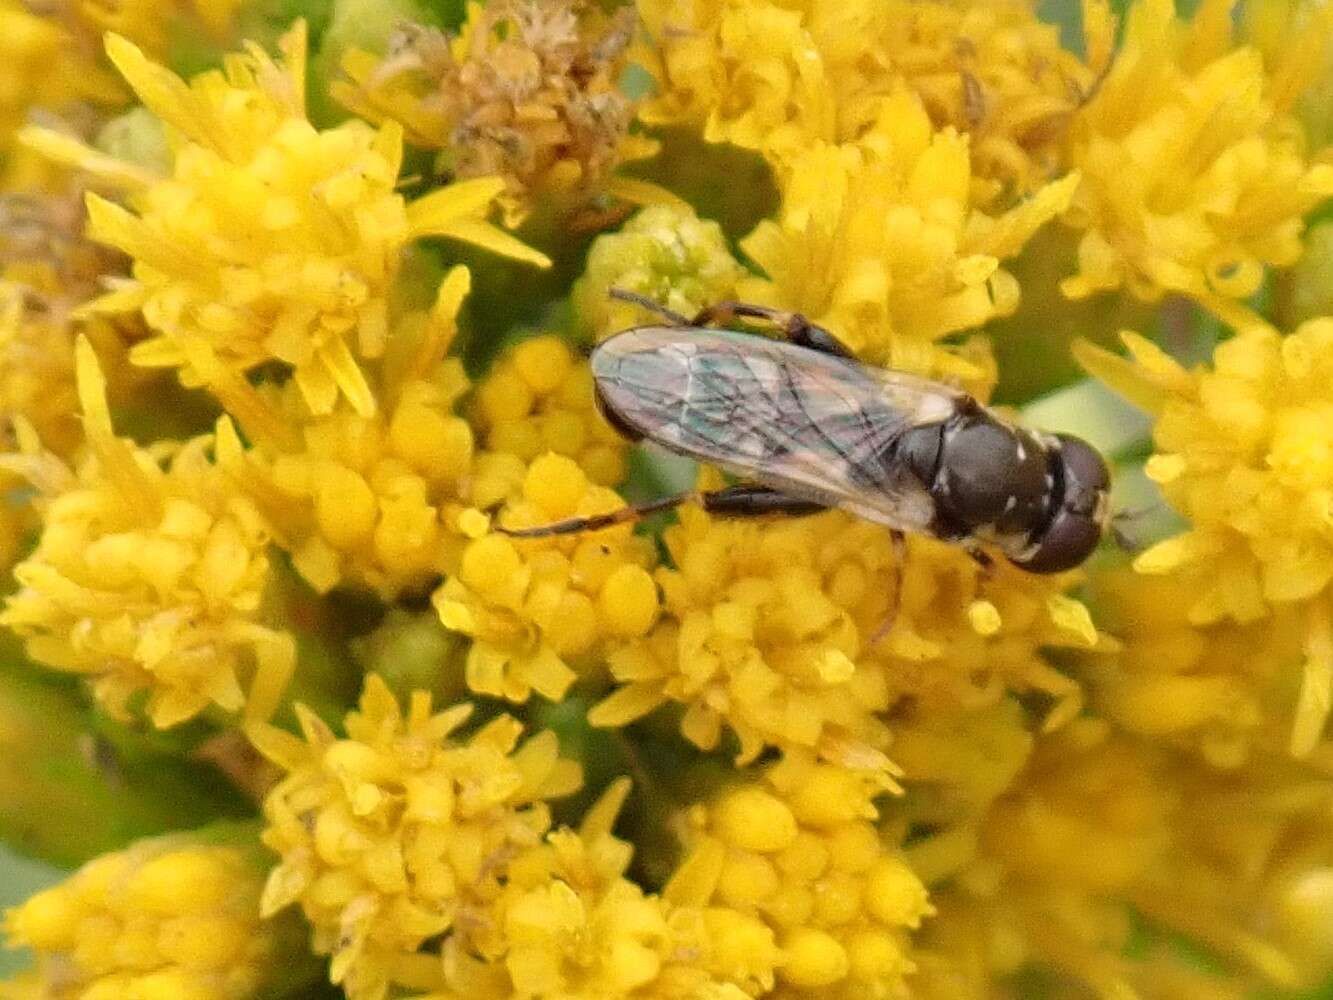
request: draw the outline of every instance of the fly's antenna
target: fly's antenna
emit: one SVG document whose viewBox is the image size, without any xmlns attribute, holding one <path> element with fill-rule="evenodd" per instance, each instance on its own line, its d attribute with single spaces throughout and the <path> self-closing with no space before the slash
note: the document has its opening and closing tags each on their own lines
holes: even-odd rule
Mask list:
<svg viewBox="0 0 1333 1000">
<path fill-rule="evenodd" d="M 617 287 L 611 287 L 608 293 L 611 298 L 633 303 L 666 319 L 671 325 L 684 327 L 692 325 L 688 318 L 672 310 L 641 294 Z"/>
<path fill-rule="evenodd" d="M 1109 521 L 1109 533 L 1118 547 L 1130 554 L 1136 554 L 1144 549 L 1144 544 L 1135 538 L 1126 530 L 1147 515 L 1156 511 L 1156 504 L 1135 508 L 1122 509 L 1113 513 Z"/>
</svg>

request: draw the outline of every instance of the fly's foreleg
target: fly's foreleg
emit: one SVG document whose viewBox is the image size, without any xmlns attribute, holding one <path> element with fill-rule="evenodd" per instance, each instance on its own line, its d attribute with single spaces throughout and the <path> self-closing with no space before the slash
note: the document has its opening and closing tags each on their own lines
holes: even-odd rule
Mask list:
<svg viewBox="0 0 1333 1000">
<path fill-rule="evenodd" d="M 804 316 L 798 313 L 753 304 L 730 301 L 725 301 L 705 307 L 689 323 L 693 326 L 726 325 L 738 317 L 764 320 L 779 331 L 785 339 L 799 346 L 840 357 L 853 358 L 852 353 L 827 330 L 811 322 Z"/>
<path fill-rule="evenodd" d="M 726 516 L 757 516 L 771 514 L 804 516 L 826 509 L 817 503 L 792 497 L 766 487 L 748 484 L 739 484 L 713 491 L 688 491 L 621 508 L 604 514 L 570 518 L 535 527 L 515 529 L 496 527 L 499 533 L 518 538 L 548 537 L 600 530 L 624 523 L 636 522 L 647 516 L 687 503 L 695 503 L 710 513 Z"/>
<path fill-rule="evenodd" d="M 691 325 L 690 320 L 686 317 L 642 294 L 616 287 L 611 287 L 608 294 L 611 298 L 635 304 L 664 318 L 670 325 L 684 327 Z"/>
</svg>

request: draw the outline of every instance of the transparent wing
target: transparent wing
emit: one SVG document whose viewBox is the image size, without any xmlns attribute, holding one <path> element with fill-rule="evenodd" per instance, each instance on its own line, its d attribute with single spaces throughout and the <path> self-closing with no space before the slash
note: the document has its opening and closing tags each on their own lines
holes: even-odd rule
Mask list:
<svg viewBox="0 0 1333 1000">
<path fill-rule="evenodd" d="M 942 385 L 902 374 L 871 369 L 846 360 L 748 334 L 652 327 L 630 331 L 605 342 L 593 359 L 600 389 L 609 405 L 652 439 L 672 450 L 721 466 L 733 473 L 797 497 L 851 510 L 869 519 L 908 530 L 924 530 L 933 521 L 934 503 L 918 480 L 889 459 L 895 440 L 909 427 L 945 419 L 954 411 L 959 395 Z"/>
</svg>

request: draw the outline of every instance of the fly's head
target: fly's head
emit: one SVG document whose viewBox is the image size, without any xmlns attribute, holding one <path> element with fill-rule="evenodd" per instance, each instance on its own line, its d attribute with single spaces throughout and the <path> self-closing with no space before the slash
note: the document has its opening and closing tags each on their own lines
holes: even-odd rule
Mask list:
<svg viewBox="0 0 1333 1000">
<path fill-rule="evenodd" d="M 1106 462 L 1098 452 L 1080 439 L 1067 435 L 1058 435 L 1058 448 L 1054 449 L 1052 465 L 1056 475 L 1056 505 L 1049 520 L 1040 534 L 1033 539 L 1036 548 L 1017 564 L 1032 572 L 1049 573 L 1072 569 L 1086 560 L 1097 547 L 1108 523 L 1110 476 Z"/>
</svg>

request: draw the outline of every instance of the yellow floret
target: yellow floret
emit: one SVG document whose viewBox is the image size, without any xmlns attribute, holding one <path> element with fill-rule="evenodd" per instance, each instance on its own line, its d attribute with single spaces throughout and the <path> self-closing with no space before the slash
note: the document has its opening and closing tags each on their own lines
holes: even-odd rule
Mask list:
<svg viewBox="0 0 1333 1000">
<path fill-rule="evenodd" d="M 474 418 L 482 447 L 491 452 L 514 455 L 527 464 L 548 452 L 574 459 L 591 481 L 600 486 L 615 486 L 624 479 L 627 444 L 607 423 L 595 405 L 592 375 L 588 365 L 577 359 L 569 346 L 556 335 L 544 335 L 524 341 L 501 357 L 478 386 L 474 407 Z"/>
<path fill-rule="evenodd" d="M 389 328 L 388 297 L 406 246 L 423 235 L 453 237 L 543 265 L 546 259 L 482 220 L 504 183 L 486 177 L 436 190 L 410 204 L 396 191 L 401 155 L 401 132 L 395 125 L 376 130 L 357 120 L 320 132 L 304 115 L 305 31 L 300 23 L 282 39 L 283 61 L 276 62 L 256 46 L 186 84 L 121 36 L 108 36 L 108 55 L 146 105 L 168 125 L 173 159 L 169 177 L 116 178 L 130 186 L 129 207 L 90 194 L 90 235 L 134 258 L 134 279 L 91 306 L 106 313 L 141 310 L 157 336 L 134 349 L 137 364 L 179 369 L 185 384 L 229 387 L 256 366 L 275 359 L 293 368 L 293 379 L 314 414 L 328 414 L 342 395 L 362 417 L 372 415 L 377 403 L 358 360 L 382 357 Z M 63 138 L 36 129 L 31 141 L 54 155 L 96 171 L 108 158 L 73 147 Z"/>
<path fill-rule="evenodd" d="M 1063 282 L 1064 294 L 1077 299 L 1119 287 L 1152 302 L 1171 292 L 1187 295 L 1233 326 L 1252 325 L 1260 320 L 1243 302 L 1260 288 L 1267 268 L 1290 266 L 1300 257 L 1303 216 L 1333 194 L 1333 165 L 1310 165 L 1298 130 L 1284 116 L 1279 82 L 1267 75 L 1258 50 L 1232 47 L 1223 4 L 1205 4 L 1192 23 L 1178 22 L 1172 0 L 1141 0 L 1129 15 L 1124 43 L 1094 99 L 1080 110 L 1072 127 L 1068 161 L 1083 177 L 1065 221 L 1084 232 L 1078 251 L 1078 273 Z"/>
<path fill-rule="evenodd" d="M 494 861 L 539 843 L 551 825 L 546 799 L 569 794 L 580 786 L 579 766 L 560 758 L 554 733 L 541 733 L 518 745 L 523 727 L 514 719 L 500 716 L 463 741 L 455 733 L 472 711 L 465 703 L 432 715 L 429 694 L 415 692 L 405 713 L 379 677 L 371 675 L 341 740 L 305 706 L 297 706 L 303 739 L 268 726 L 251 727 L 256 747 L 288 773 L 265 798 L 265 842 L 282 857 L 263 890 L 262 911 L 266 917 L 298 901 L 313 929 L 313 950 L 333 957 L 329 976 L 355 1000 L 380 999 L 393 982 L 420 987 L 438 983 L 443 970 L 437 967 L 428 983 L 417 982 L 421 967 L 412 958 L 424 943 L 458 926 L 468 926 L 502 883 L 504 872 Z"/>
<path fill-rule="evenodd" d="M 855 145 L 809 144 L 793 156 L 777 219 L 762 221 L 740 246 L 768 277 L 742 282 L 742 297 L 798 311 L 831 331 L 863 360 L 928 375 L 964 381 L 975 393 L 986 394 L 994 378 L 986 357 L 939 342 L 1016 310 L 1019 299 L 1018 283 L 1001 263 L 1017 254 L 1036 230 L 1068 206 L 1078 180 L 1072 175 L 1041 187 L 1031 198 L 1002 215 L 990 216 L 971 205 L 968 140 L 952 130 L 935 131 L 918 97 L 900 89 L 887 99 L 875 127 Z"/>
<path fill-rule="evenodd" d="M 1079 356 L 1090 369 L 1155 415 L 1155 453 L 1146 464 L 1147 475 L 1159 484 L 1168 501 L 1190 521 L 1189 530 L 1160 542 L 1138 556 L 1134 568 L 1148 574 L 1180 574 L 1190 596 L 1184 611 L 1190 624 L 1207 625 L 1229 619 L 1242 624 L 1268 619 L 1270 629 L 1293 623 L 1303 639 L 1305 662 L 1299 696 L 1281 713 L 1292 721 L 1291 750 L 1298 754 L 1309 754 L 1323 739 L 1333 684 L 1333 634 L 1329 603 L 1333 574 L 1333 545 L 1328 536 L 1327 505 L 1333 486 L 1333 452 L 1327 445 L 1327 415 L 1333 411 L 1333 369 L 1328 360 L 1333 342 L 1333 318 L 1309 321 L 1285 338 L 1268 328 L 1248 331 L 1218 346 L 1211 366 L 1188 371 L 1147 340 L 1133 334 L 1124 335 L 1134 363 L 1084 345 Z"/>
<path fill-rule="evenodd" d="M 101 706 L 124 718 L 136 693 L 147 692 L 147 714 L 159 728 L 183 723 L 211 706 L 264 719 L 273 711 L 295 664 L 292 638 L 262 624 L 262 602 L 269 574 L 269 526 L 256 507 L 236 491 L 223 472 L 209 460 L 210 435 L 185 442 L 162 442 L 149 451 L 115 436 L 104 396 L 105 384 L 90 345 L 82 340 L 78 348 L 78 384 L 89 442 L 88 457 L 74 470 L 40 447 L 30 428 L 21 432 L 22 453 L 3 457 L 5 468 L 28 477 L 41 492 L 42 534 L 36 550 L 14 570 L 21 589 L 9 597 L 0 620 L 25 638 L 30 656 L 38 662 L 87 677 Z"/>
<path fill-rule="evenodd" d="M 762 781 L 739 784 L 687 812 L 687 855 L 664 891 L 672 902 L 700 905 L 715 898 L 739 913 L 757 917 L 773 930 L 783 958 L 778 972 L 779 996 L 883 1000 L 907 996 L 904 977 L 912 972 L 909 937 L 933 911 L 921 882 L 893 850 L 881 844 L 875 829 L 877 783 L 844 768 L 815 762 L 805 754 L 790 754 L 766 772 Z M 838 789 L 836 808 L 830 801 Z"/>
<path fill-rule="evenodd" d="M 539 1000 L 582 998 L 606 1000 L 678 1000 L 745 1000 L 771 988 L 778 954 L 770 931 L 757 920 L 729 910 L 678 905 L 646 893 L 623 875 L 632 857 L 631 845 L 611 835 L 611 826 L 629 788 L 628 780 L 613 781 L 576 830 L 561 829 L 506 862 L 506 874 L 480 918 L 460 928 L 443 946 L 446 988 L 439 996 L 502 1000 L 518 996 Z"/>
<path fill-rule="evenodd" d="M 534 691 L 549 699 L 562 699 L 576 677 L 575 665 L 587 664 L 609 639 L 644 634 L 658 615 L 658 591 L 646 571 L 654 556 L 648 540 L 634 537 L 629 523 L 597 532 L 532 539 L 511 539 L 495 533 L 475 539 L 463 551 L 459 572 L 448 577 L 432 598 L 443 625 L 474 638 L 467 660 L 467 685 L 476 692 L 523 702 Z M 526 471 L 520 491 L 502 510 L 498 522 L 509 528 L 536 527 L 569 517 L 604 513 L 622 508 L 624 501 L 611 490 L 593 485 L 574 460 L 550 452 L 536 459 Z"/>
<path fill-rule="evenodd" d="M 265 863 L 256 846 L 231 846 L 224 835 L 178 834 L 138 842 L 123 851 L 95 859 L 56 886 L 40 892 L 5 915 L 5 930 L 12 945 L 33 948 L 37 956 L 33 996 L 45 997 L 242 1000 L 261 996 L 263 984 L 282 977 L 274 974 L 286 930 L 259 917 L 259 902 Z"/>
</svg>

